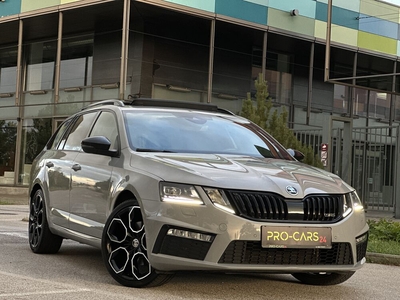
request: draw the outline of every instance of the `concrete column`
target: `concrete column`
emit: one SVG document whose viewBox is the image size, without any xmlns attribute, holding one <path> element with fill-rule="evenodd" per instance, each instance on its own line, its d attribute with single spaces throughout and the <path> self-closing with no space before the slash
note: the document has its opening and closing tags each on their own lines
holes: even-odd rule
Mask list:
<svg viewBox="0 0 400 300">
<path fill-rule="evenodd" d="M 352 155 L 352 119 L 350 119 L 350 121 L 344 123 L 343 138 L 343 150 L 341 160 L 342 164 L 341 177 L 344 181 L 350 184 L 351 180 L 352 160 L 351 153 Z"/>
<path fill-rule="evenodd" d="M 215 31 L 215 24 L 216 22 L 214 18 L 213 20 L 211 20 L 210 42 L 209 47 L 210 45 L 209 54 L 209 63 L 208 88 L 207 99 L 207 103 L 210 103 L 212 98 L 213 80 L 213 75 L 214 55 L 214 51 Z"/>
<path fill-rule="evenodd" d="M 121 58 L 120 75 L 119 98 L 121 100 L 125 99 L 125 95 L 127 76 L 128 53 L 129 40 L 129 36 L 130 32 L 129 33 L 130 13 L 130 6 L 131 0 L 124 0 L 123 17 L 122 39 L 121 44 Z"/>
<path fill-rule="evenodd" d="M 267 48 L 267 37 L 268 33 L 266 32 L 264 32 L 263 41 L 262 59 L 262 76 L 265 81 L 266 70 L 266 66 Z"/>
<path fill-rule="evenodd" d="M 311 106 L 313 94 L 313 80 L 314 60 L 315 44 L 313 41 L 311 44 L 310 54 L 309 67 L 308 92 L 307 101 L 307 109 L 306 124 L 310 126 Z"/>
<path fill-rule="evenodd" d="M 63 13 L 59 12 L 58 36 L 57 41 L 57 49 L 55 67 L 55 78 L 54 83 L 55 81 L 54 88 L 54 102 L 57 103 L 59 102 L 59 97 L 60 77 L 61 57 L 62 46 L 62 42 L 63 22 Z M 53 114 L 54 116 L 54 111 Z"/>
<path fill-rule="evenodd" d="M 22 19 L 19 22 L 19 30 L 17 62 L 17 69 L 16 92 L 15 103 L 19 108 L 19 116 L 17 120 L 18 122 L 17 127 L 16 150 L 15 154 L 14 171 L 14 184 L 18 182 L 18 178 L 20 171 L 20 158 L 22 135 L 22 120 L 24 108 L 21 104 L 23 103 L 22 98 L 23 97 L 22 90 L 23 90 L 22 83 L 23 82 L 22 77 L 22 59 L 23 37 L 23 28 L 24 24 Z"/>
<path fill-rule="evenodd" d="M 17 72 L 16 77 L 17 75 L 16 82 L 16 89 L 15 102 L 16 106 L 20 105 L 21 101 L 22 89 L 22 80 L 21 76 L 22 72 L 22 63 L 23 33 L 23 20 L 19 20 L 19 31 L 18 44 L 17 65 Z"/>
</svg>

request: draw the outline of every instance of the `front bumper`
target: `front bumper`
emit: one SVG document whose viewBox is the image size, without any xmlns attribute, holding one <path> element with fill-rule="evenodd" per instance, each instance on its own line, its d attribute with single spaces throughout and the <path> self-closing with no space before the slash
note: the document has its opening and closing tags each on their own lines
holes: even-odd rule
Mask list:
<svg viewBox="0 0 400 300">
<path fill-rule="evenodd" d="M 209 204 L 198 206 L 187 206 L 149 201 L 144 206 L 146 210 L 146 230 L 149 260 L 154 268 L 161 271 L 196 270 L 221 271 L 226 272 L 260 272 L 283 273 L 308 272 L 339 272 L 354 271 L 360 268 L 365 262 L 365 256 L 367 244 L 368 227 L 363 210 L 354 211 L 344 219 L 336 223 L 323 224 L 313 223 L 303 223 L 261 222 L 252 221 L 225 212 Z M 261 244 L 261 229 L 262 225 L 275 226 L 281 226 L 330 227 L 332 234 L 332 248 L 263 248 Z M 203 241 L 185 237 L 180 237 L 166 234 L 172 228 L 207 235 L 212 237 L 210 241 Z"/>
</svg>

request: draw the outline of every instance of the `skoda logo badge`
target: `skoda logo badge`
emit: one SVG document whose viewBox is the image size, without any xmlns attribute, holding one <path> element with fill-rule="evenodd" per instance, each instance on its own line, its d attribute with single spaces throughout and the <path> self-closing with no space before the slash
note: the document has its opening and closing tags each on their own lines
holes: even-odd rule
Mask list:
<svg viewBox="0 0 400 300">
<path fill-rule="evenodd" d="M 289 194 L 294 196 L 298 194 L 298 193 L 297 189 L 291 186 L 286 186 L 286 190 L 288 194 L 289 192 Z"/>
</svg>

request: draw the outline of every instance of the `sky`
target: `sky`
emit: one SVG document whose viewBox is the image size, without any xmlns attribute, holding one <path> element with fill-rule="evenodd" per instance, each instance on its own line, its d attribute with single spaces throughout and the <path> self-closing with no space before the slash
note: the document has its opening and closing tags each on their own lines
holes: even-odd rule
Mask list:
<svg viewBox="0 0 400 300">
<path fill-rule="evenodd" d="M 378 1 L 385 2 L 395 5 L 400 6 L 400 0 L 380 0 Z"/>
</svg>

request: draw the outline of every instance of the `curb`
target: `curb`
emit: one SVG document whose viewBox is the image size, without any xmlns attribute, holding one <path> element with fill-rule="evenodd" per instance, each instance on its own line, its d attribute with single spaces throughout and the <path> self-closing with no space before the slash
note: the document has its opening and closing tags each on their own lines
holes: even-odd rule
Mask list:
<svg viewBox="0 0 400 300">
<path fill-rule="evenodd" d="M 367 252 L 366 257 L 367 262 L 370 263 L 374 263 L 379 264 L 396 266 L 400 266 L 400 255 L 383 254 L 379 253 L 373 253 Z"/>
<path fill-rule="evenodd" d="M 29 200 L 28 195 L 1 195 L 0 193 L 0 205 L 28 205 L 29 207 Z"/>
</svg>

